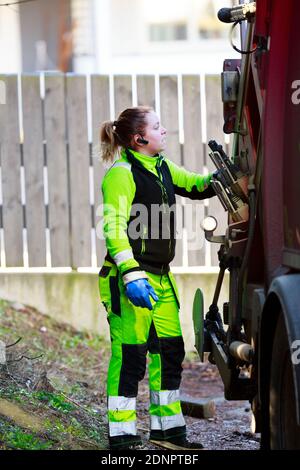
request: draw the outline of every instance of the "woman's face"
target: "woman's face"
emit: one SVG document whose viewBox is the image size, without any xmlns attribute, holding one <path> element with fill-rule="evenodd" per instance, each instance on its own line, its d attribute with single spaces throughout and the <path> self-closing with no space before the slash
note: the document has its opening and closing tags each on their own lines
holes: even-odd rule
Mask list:
<svg viewBox="0 0 300 470">
<path fill-rule="evenodd" d="M 141 136 L 135 136 L 135 142 L 138 147 L 136 149 L 141 153 L 152 156 L 162 151 L 166 148 L 166 129 L 161 126 L 159 118 L 155 112 L 153 111 L 146 114 L 146 122 L 147 122 L 142 138 L 148 141 L 148 144 L 142 144 L 137 142 L 137 138 Z"/>
</svg>

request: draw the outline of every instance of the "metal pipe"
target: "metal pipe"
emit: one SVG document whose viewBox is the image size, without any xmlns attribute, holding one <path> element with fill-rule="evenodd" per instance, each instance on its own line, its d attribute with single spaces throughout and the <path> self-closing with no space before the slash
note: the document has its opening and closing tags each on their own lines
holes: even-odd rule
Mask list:
<svg viewBox="0 0 300 470">
<path fill-rule="evenodd" d="M 246 362 L 251 363 L 254 355 L 254 350 L 251 345 L 248 344 L 243 342 L 238 341 L 234 341 L 230 344 L 229 349 L 229 351 L 232 356 L 236 358 Z"/>
<path fill-rule="evenodd" d="M 224 268 L 220 268 L 219 274 L 218 275 L 217 284 L 216 286 L 214 295 L 213 300 L 213 304 L 217 305 L 223 281 L 225 270 Z"/>
</svg>

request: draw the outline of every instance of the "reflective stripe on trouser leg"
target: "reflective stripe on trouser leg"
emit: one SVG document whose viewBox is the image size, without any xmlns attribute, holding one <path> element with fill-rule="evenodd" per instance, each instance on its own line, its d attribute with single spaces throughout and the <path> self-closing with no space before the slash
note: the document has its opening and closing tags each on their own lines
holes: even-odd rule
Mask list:
<svg viewBox="0 0 300 470">
<path fill-rule="evenodd" d="M 185 421 L 182 414 L 180 401 L 179 390 L 163 391 L 155 391 L 151 390 L 150 395 L 150 416 L 151 430 L 159 430 L 164 431 L 168 430 L 172 428 L 181 427 L 185 425 Z"/>
<path fill-rule="evenodd" d="M 165 439 L 172 435 L 180 435 L 185 434 L 185 421 L 182 414 L 179 392 L 182 368 L 182 362 L 184 358 L 184 347 L 179 319 L 179 303 L 175 296 L 175 290 L 166 274 L 160 278 L 160 283 L 163 293 L 160 299 L 160 305 L 156 305 L 153 314 L 153 321 L 150 328 L 148 342 L 149 353 L 151 360 L 149 367 L 150 397 L 150 409 L 149 407 L 151 430 L 151 434 L 155 433 L 155 438 Z M 151 273 L 148 278 L 151 284 L 153 280 Z"/>
<path fill-rule="evenodd" d="M 109 396 L 108 399 L 108 409 L 109 431 L 109 436 L 111 437 L 125 435 L 136 435 L 136 398 L 129 398 L 121 396 Z"/>
<path fill-rule="evenodd" d="M 136 422 L 135 399 L 138 389 L 138 383 L 144 376 L 146 365 L 147 343 L 148 332 L 151 324 L 151 313 L 149 310 L 136 307 L 129 301 L 125 293 L 125 289 L 120 278 L 118 286 L 120 295 L 120 315 L 116 315 L 113 310 L 109 312 L 108 318 L 110 326 L 111 342 L 111 357 L 108 371 L 107 382 L 109 437 L 114 439 L 118 437 L 136 435 Z"/>
</svg>

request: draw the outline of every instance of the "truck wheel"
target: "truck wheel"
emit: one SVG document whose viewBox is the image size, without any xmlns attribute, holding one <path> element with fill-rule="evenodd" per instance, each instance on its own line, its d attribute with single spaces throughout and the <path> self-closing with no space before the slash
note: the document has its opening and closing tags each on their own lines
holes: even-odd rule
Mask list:
<svg viewBox="0 0 300 470">
<path fill-rule="evenodd" d="M 293 377 L 293 371 L 291 359 L 291 352 L 289 346 L 286 327 L 282 312 L 279 316 L 275 333 L 272 355 L 270 382 L 269 408 L 270 418 L 270 445 L 271 449 L 300 449 L 300 428 L 297 424 L 296 413 L 296 402 Z"/>
</svg>

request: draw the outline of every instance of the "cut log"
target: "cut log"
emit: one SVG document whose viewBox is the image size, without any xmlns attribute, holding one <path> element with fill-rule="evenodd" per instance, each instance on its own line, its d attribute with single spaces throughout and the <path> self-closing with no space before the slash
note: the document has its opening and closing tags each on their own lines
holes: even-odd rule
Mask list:
<svg viewBox="0 0 300 470">
<path fill-rule="evenodd" d="M 185 394 L 181 394 L 181 405 L 183 414 L 189 416 L 197 418 L 204 419 L 212 418 L 215 414 L 216 407 L 215 403 L 212 399 L 208 398 L 195 398 Z"/>
</svg>

